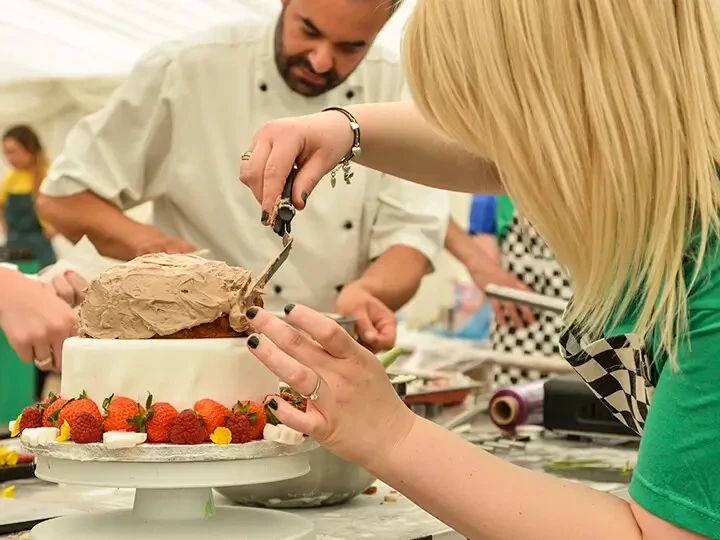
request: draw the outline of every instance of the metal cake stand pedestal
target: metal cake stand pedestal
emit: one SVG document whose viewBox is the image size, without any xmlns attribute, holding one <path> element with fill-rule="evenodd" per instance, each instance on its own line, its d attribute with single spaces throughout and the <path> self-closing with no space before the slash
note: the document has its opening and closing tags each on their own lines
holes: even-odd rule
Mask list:
<svg viewBox="0 0 720 540">
<path fill-rule="evenodd" d="M 71 540 L 200 540 L 205 537 L 245 540 L 316 540 L 313 522 L 283 511 L 244 508 L 216 507 L 211 488 L 265 483 L 300 477 L 310 471 L 308 452 L 318 446 L 314 441 L 307 439 L 301 445 L 293 447 L 262 441 L 240 445 L 199 445 L 186 447 L 170 445 L 142 445 L 131 449 L 109 450 L 103 445 L 77 445 L 73 443 L 51 443 L 25 449 L 36 456 L 36 477 L 50 482 L 103 487 L 136 488 L 133 509 L 73 515 L 49 520 L 34 527 L 31 532 L 31 540 Z"/>
</svg>

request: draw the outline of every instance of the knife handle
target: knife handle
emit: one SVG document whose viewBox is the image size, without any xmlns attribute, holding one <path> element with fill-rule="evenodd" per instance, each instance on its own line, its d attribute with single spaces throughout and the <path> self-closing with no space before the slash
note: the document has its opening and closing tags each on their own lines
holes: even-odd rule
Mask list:
<svg viewBox="0 0 720 540">
<path fill-rule="evenodd" d="M 294 163 L 290 172 L 287 177 L 281 197 L 283 199 L 287 199 L 291 200 L 294 181 L 297 175 L 298 169 L 297 165 Z"/>
</svg>

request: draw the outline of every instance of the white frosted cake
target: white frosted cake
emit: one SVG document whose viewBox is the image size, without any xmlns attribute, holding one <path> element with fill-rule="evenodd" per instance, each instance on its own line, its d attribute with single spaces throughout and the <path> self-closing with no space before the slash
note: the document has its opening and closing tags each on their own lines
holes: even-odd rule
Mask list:
<svg viewBox="0 0 720 540">
<path fill-rule="evenodd" d="M 275 426 L 265 426 L 275 418 L 263 406 L 264 395 L 278 393 L 280 380 L 247 350 L 246 337 L 253 330 L 238 300 L 245 296 L 252 280 L 249 271 L 191 255 L 154 254 L 143 256 L 108 270 L 90 283 L 79 312 L 81 336 L 66 340 L 63 352 L 61 396 L 53 396 L 39 405 L 27 408 L 15 423 L 15 433 L 23 433 L 24 441 L 34 437 L 41 442 L 47 439 L 82 444 L 99 443 L 120 448 L 146 443 L 178 445 L 245 443 L 262 439 L 264 433 L 273 433 Z M 253 295 L 250 304 L 262 306 L 262 298 L 260 293 Z"/>
<path fill-rule="evenodd" d="M 169 402 L 179 411 L 190 408 L 199 400 L 212 399 L 230 409 L 239 401 L 262 401 L 263 396 L 278 392 L 279 380 L 247 350 L 245 338 L 114 340 L 102 340 L 76 337 L 66 340 L 64 345 L 61 396 L 75 397 L 84 393 L 99 406 L 111 395 L 126 396 L 144 405 L 150 391 L 155 402 Z"/>
</svg>

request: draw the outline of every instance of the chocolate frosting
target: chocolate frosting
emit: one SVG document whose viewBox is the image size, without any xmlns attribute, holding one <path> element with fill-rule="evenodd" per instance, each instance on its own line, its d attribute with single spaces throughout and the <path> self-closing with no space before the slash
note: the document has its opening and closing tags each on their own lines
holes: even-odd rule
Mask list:
<svg viewBox="0 0 720 540">
<path fill-rule="evenodd" d="M 210 323 L 228 314 L 231 327 L 237 332 L 242 333 L 252 329 L 237 301 L 247 290 L 251 282 L 251 273 L 247 270 L 193 255 L 159 253 L 141 256 L 126 263 L 114 266 L 90 282 L 79 311 L 81 335 L 99 339 L 143 339 L 159 336 L 165 336 L 205 323 Z"/>
</svg>

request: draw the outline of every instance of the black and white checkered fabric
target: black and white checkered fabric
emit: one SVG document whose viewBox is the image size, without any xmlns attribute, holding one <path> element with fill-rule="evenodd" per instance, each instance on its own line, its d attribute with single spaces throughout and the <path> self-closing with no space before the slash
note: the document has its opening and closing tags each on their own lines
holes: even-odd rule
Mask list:
<svg viewBox="0 0 720 540">
<path fill-rule="evenodd" d="M 654 389 L 644 340 L 636 334 L 626 334 L 593 340 L 585 336 L 580 338 L 577 330 L 571 327 L 560 336 L 560 347 L 561 353 L 594 393 L 613 414 L 620 421 L 638 434 L 642 434 Z"/>
<path fill-rule="evenodd" d="M 529 222 L 516 214 L 511 222 L 500 245 L 502 266 L 513 274 L 530 288 L 537 293 L 569 301 L 572 295 L 572 286 L 545 243 Z M 558 341 L 562 328 L 562 317 L 545 312 L 536 312 L 536 322 L 523 328 L 518 328 L 509 323 L 500 327 L 493 322 L 489 336 L 492 349 L 513 354 L 542 355 L 549 356 L 558 354 Z M 498 388 L 541 379 L 541 373 L 534 370 L 524 370 L 517 368 L 496 367 L 494 373 L 494 383 Z"/>
</svg>

